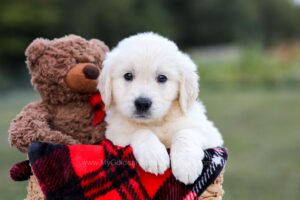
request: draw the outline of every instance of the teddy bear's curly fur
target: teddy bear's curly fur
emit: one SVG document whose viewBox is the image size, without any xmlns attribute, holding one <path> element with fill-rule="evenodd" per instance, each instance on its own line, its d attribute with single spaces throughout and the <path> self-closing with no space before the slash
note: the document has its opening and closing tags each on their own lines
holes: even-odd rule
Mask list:
<svg viewBox="0 0 300 200">
<path fill-rule="evenodd" d="M 102 41 L 95 39 L 87 40 L 81 37 L 73 35 L 69 35 L 58 39 L 50 40 L 40 38 L 33 41 L 26 50 L 27 65 L 32 78 L 31 83 L 41 96 L 41 100 L 28 104 L 16 117 L 11 123 L 9 130 L 9 143 L 22 152 L 27 152 L 27 149 L 31 142 L 36 141 L 65 144 L 83 143 L 87 143 L 91 144 L 99 141 L 104 137 L 105 127 L 105 122 L 95 126 L 92 125 L 93 117 L 93 108 L 88 102 L 88 98 L 96 91 L 97 79 L 102 68 L 102 62 L 106 53 L 109 49 Z M 28 188 L 28 192 L 34 194 L 35 197 L 28 195 L 27 199 L 35 199 L 42 194 L 38 194 L 34 177 L 31 177 Z"/>
<path fill-rule="evenodd" d="M 52 40 L 42 39 L 37 39 L 32 42 L 26 50 L 27 64 L 32 77 L 31 81 L 33 86 L 40 94 L 42 100 L 28 104 L 17 116 L 12 122 L 9 131 L 9 141 L 11 145 L 17 148 L 22 152 L 26 152 L 29 144 L 33 141 L 40 141 L 65 144 L 78 143 L 95 143 L 103 138 L 105 123 L 96 127 L 92 127 L 93 109 L 88 103 L 88 99 L 92 93 L 96 91 L 97 79 L 101 69 L 105 53 L 108 51 L 108 47 L 101 41 L 94 39 L 88 41 L 78 36 L 72 35 L 61 38 Z"/>
</svg>

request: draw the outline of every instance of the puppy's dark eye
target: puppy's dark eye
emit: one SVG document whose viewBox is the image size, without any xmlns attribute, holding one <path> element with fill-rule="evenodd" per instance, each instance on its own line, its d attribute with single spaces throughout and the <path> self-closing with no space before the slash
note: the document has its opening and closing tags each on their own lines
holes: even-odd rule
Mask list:
<svg viewBox="0 0 300 200">
<path fill-rule="evenodd" d="M 168 80 L 167 76 L 163 75 L 158 75 L 156 79 L 158 83 L 164 83 Z"/>
<path fill-rule="evenodd" d="M 124 76 L 123 76 L 126 81 L 132 81 L 134 77 L 132 73 L 125 73 Z"/>
</svg>

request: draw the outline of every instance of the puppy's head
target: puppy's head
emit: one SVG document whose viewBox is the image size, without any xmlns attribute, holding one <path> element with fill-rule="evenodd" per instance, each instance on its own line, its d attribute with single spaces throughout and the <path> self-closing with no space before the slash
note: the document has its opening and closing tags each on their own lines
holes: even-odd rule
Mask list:
<svg viewBox="0 0 300 200">
<path fill-rule="evenodd" d="M 143 33 L 132 36 L 121 41 L 107 56 L 105 60 L 98 87 L 100 91 L 107 109 L 112 106 L 124 116 L 138 122 L 143 122 L 145 123 L 162 119 L 169 111 L 174 101 L 178 101 L 183 113 L 187 112 L 189 108 L 197 98 L 198 94 L 198 78 L 195 65 L 187 55 L 179 51 L 177 46 L 171 41 L 156 34 L 150 33 Z"/>
</svg>

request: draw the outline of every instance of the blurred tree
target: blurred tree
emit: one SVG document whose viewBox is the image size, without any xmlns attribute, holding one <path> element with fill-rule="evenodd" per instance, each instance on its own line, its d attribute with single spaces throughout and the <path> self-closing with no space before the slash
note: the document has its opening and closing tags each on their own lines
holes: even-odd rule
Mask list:
<svg viewBox="0 0 300 200">
<path fill-rule="evenodd" d="M 148 0 L 144 1 L 140 0 L 125 0 L 121 1 L 117 0 L 90 0 L 83 4 L 82 4 L 80 0 L 74 0 L 71 8 L 68 1 L 61 1 L 57 0 L 56 4 L 66 16 L 65 18 L 61 19 L 59 26 L 61 26 L 59 33 L 61 35 L 65 34 L 66 29 L 70 32 L 87 37 L 97 37 L 104 40 L 110 46 L 114 46 L 122 38 L 138 32 L 149 31 L 159 32 L 164 35 L 167 35 L 175 40 L 176 34 L 176 30 L 171 21 L 171 16 L 161 4 L 159 0 Z"/>
<path fill-rule="evenodd" d="M 278 40 L 290 40 L 294 39 L 299 38 L 300 30 L 299 22 L 300 16 L 300 7 L 293 4 L 291 0 L 265 0 L 260 2 L 261 12 L 261 18 L 263 25 L 261 28 L 265 38 L 264 39 L 265 42 L 270 44 L 271 43 L 278 42 Z"/>
<path fill-rule="evenodd" d="M 173 15 L 176 20 L 176 24 L 179 28 L 180 32 L 179 41 L 184 44 L 189 46 L 202 45 L 223 43 L 232 41 L 234 38 L 233 28 L 234 22 L 234 8 L 230 2 L 234 0 L 229 0 L 225 1 L 221 0 L 195 0 L 185 1 L 177 0 L 171 1 L 166 0 L 166 3 Z"/>
<path fill-rule="evenodd" d="M 50 39 L 72 33 L 89 38 L 95 37 L 104 40 L 111 48 L 121 39 L 137 32 L 152 31 L 157 32 L 174 40 L 182 47 L 196 46 L 249 41 L 257 41 L 267 44 L 282 40 L 299 38 L 300 30 L 298 23 L 300 16 L 300 7 L 293 4 L 291 0 L 191 0 L 187 1 L 181 0 L 92 0 L 86 1 L 72 0 L 0 0 L 0 89 L 10 84 L 9 80 L 13 83 L 26 79 L 25 73 L 24 56 L 25 49 L 32 40 L 37 37 L 45 37 Z"/>
<path fill-rule="evenodd" d="M 2 77 L 0 83 L 0 89 L 10 84 L 20 84 L 23 79 L 24 81 L 24 74 L 27 74 L 24 64 L 24 51 L 29 42 L 35 37 L 43 35 L 47 33 L 47 27 L 54 25 L 57 20 L 59 20 L 57 14 L 57 8 L 48 1 L 40 1 L 36 0 L 28 1 L 16 0 L 18 1 L 1 0 L 0 4 L 0 72 Z"/>
</svg>

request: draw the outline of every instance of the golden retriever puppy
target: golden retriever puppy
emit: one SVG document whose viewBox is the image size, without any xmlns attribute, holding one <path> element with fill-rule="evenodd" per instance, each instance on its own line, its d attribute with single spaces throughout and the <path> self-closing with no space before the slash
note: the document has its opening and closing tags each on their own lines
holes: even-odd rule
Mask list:
<svg viewBox="0 0 300 200">
<path fill-rule="evenodd" d="M 141 33 L 122 40 L 105 58 L 103 69 L 99 79 L 99 89 L 106 107 L 107 115 L 106 120 L 108 124 L 105 136 L 115 144 L 122 146 L 131 145 L 135 156 L 139 164 L 144 170 L 156 174 L 162 174 L 171 165 L 174 176 L 180 181 L 186 184 L 193 183 L 201 173 L 203 168 L 202 161 L 204 154 L 203 150 L 223 145 L 223 140 L 218 130 L 211 121 L 207 119 L 203 105 L 197 99 L 199 94 L 197 68 L 189 56 L 179 50 L 175 43 L 157 34 L 151 33 Z M 166 149 L 170 147 L 170 157 Z"/>
</svg>

